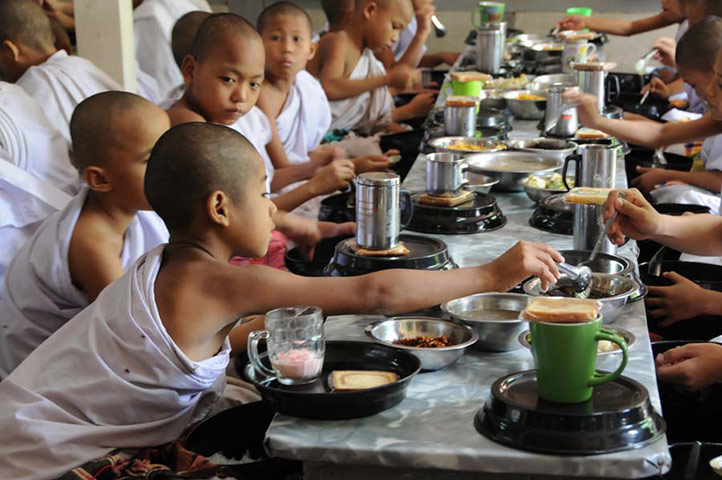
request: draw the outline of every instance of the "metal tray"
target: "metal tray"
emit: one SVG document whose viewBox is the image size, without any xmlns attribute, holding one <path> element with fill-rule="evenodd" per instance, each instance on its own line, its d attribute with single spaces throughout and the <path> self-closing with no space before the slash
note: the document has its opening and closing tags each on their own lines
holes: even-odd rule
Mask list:
<svg viewBox="0 0 722 480">
<path fill-rule="evenodd" d="M 315 419 L 345 419 L 366 417 L 388 409 L 402 402 L 412 379 L 420 370 L 420 361 L 414 355 L 398 349 L 365 342 L 337 341 L 327 341 L 322 376 L 314 383 L 298 386 L 287 386 L 279 384 L 275 378 L 270 378 L 260 375 L 249 362 L 243 369 L 243 376 L 258 389 L 264 402 L 268 403 L 278 412 L 297 417 Z M 332 392 L 328 378 L 333 370 L 378 370 L 395 372 L 399 378 L 396 382 L 376 388 L 356 391 Z M 262 360 L 271 366 L 264 352 Z"/>
<path fill-rule="evenodd" d="M 466 158 L 470 171 L 499 178 L 500 182 L 497 186 L 500 190 L 513 191 L 522 191 L 523 187 L 518 183 L 530 175 L 546 176 L 561 170 L 563 164 L 561 160 L 543 154 L 526 152 L 506 151 L 507 152 L 481 153 L 470 155 Z M 502 163 L 510 161 L 523 162 L 523 167 L 512 169 L 505 168 Z"/>
<path fill-rule="evenodd" d="M 407 229 L 411 231 L 425 233 L 456 234 L 466 234 L 493 231 L 503 227 L 506 223 L 506 219 L 493 196 L 481 194 L 475 194 L 473 199 L 465 203 L 452 207 L 422 204 L 419 200 L 421 194 L 417 193 L 412 196 L 413 214 Z"/>
<path fill-rule="evenodd" d="M 535 370 L 512 373 L 497 380 L 492 386 L 486 405 L 475 415 L 474 424 L 478 432 L 497 442 L 519 449 L 545 453 L 577 455 L 601 454 L 640 448 L 656 441 L 663 435 L 666 426 L 663 418 L 652 408 L 646 388 L 638 382 L 623 376 L 594 388 L 593 397 L 586 402 L 575 404 L 562 404 L 547 402 L 538 398 Z"/>
<path fill-rule="evenodd" d="M 447 137 L 433 138 L 428 143 L 429 147 L 437 151 L 441 152 L 464 153 L 499 152 L 506 149 L 506 145 L 501 141 L 472 137 Z M 456 148 L 454 146 L 460 144 L 474 145 L 485 150 Z"/>
</svg>

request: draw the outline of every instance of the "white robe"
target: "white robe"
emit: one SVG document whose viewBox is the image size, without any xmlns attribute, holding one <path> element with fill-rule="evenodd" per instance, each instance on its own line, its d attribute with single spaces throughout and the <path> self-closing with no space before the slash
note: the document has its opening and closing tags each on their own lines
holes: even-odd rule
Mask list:
<svg viewBox="0 0 722 480">
<path fill-rule="evenodd" d="M 328 100 L 320 83 L 311 74 L 303 70 L 297 73 L 281 113 L 275 118 L 278 133 L 290 162 L 295 163 L 309 162 L 308 154 L 319 146 L 331 123 L 331 112 Z"/>
<path fill-rule="evenodd" d="M 79 190 L 80 182 L 78 172 L 70 162 L 67 144 L 60 132 L 52 126 L 36 101 L 19 86 L 11 83 L 0 82 L 0 147 L 4 149 L 10 162 L 21 169 L 38 178 L 46 181 L 69 194 L 75 194 Z"/>
<path fill-rule="evenodd" d="M 35 99 L 42 108 L 50 123 L 62 134 L 71 150 L 71 140 L 69 128 L 70 120 L 75 107 L 86 98 L 101 92 L 113 90 L 122 90 L 122 87 L 96 66 L 88 60 L 77 56 L 70 56 L 63 50 L 59 50 L 46 60 L 43 64 L 31 67 L 20 77 L 16 83 Z"/>
<path fill-rule="evenodd" d="M 166 110 L 173 106 L 176 102 L 182 98 L 185 92 L 185 86 L 182 82 L 181 84 L 176 86 L 168 92 L 163 100 L 158 104 L 161 109 Z"/>
<path fill-rule="evenodd" d="M 163 99 L 159 90 L 158 82 L 150 75 L 146 73 L 137 65 L 136 66 L 137 94 L 157 105 L 159 105 Z"/>
<path fill-rule="evenodd" d="M 5 273 L 10 263 L 22 246 L 34 233 L 45 218 L 65 207 L 70 201 L 72 197 L 57 188 L 48 182 L 34 176 L 10 162 L 9 157 L 4 150 L 0 147 L 0 288 L 2 288 Z"/>
<path fill-rule="evenodd" d="M 64 209 L 46 219 L 13 259 L 7 271 L 0 308 L 0 378 L 4 378 L 37 347 L 89 304 L 86 294 L 72 283 L 68 259 L 69 246 L 76 223 L 88 194 L 86 186 Z M 127 269 L 144 253 L 168 240 L 168 231 L 155 212 L 139 212 L 126 231 L 121 258 L 123 268 Z"/>
<path fill-rule="evenodd" d="M 413 16 L 407 27 L 399 35 L 399 39 L 392 47 L 392 51 L 394 54 L 395 60 L 398 61 L 404 56 L 414 39 L 417 33 L 418 27 L 418 22 L 415 15 Z M 422 56 L 426 53 L 428 49 L 426 45 L 424 45 L 422 51 Z M 418 66 L 418 64 L 413 66 Z"/>
<path fill-rule="evenodd" d="M 156 446 L 176 440 L 187 427 L 203 419 L 213 407 L 225 382 L 225 370 L 229 360 L 230 345 L 227 340 L 217 355 L 198 362 L 189 359 L 168 334 L 158 312 L 154 294 L 154 286 L 161 263 L 163 246 L 159 246 L 141 258 L 119 279 L 106 288 L 93 303 L 43 344 L 0 384 L 0 431 L 4 433 L 0 446 L 0 471 L 3 478 L 18 480 L 48 480 L 115 450 Z"/>
<path fill-rule="evenodd" d="M 265 113 L 256 106 L 254 106 L 234 124 L 229 127 L 237 131 L 246 137 L 262 157 L 266 168 L 267 177 L 267 187 L 270 193 L 270 185 L 272 181 L 275 169 L 265 147 L 272 141 L 272 131 L 269 119 Z"/>
<path fill-rule="evenodd" d="M 180 70 L 174 59 L 171 46 L 171 40 L 172 30 L 177 20 L 187 13 L 200 10 L 211 13 L 211 9 L 206 0 L 145 0 L 133 11 L 133 17 L 136 58 L 142 70 L 152 76 L 158 82 L 160 99 L 163 99 L 169 91 L 183 81 Z"/>
<path fill-rule="evenodd" d="M 382 87 L 348 99 L 331 101 L 332 120 L 331 129 L 357 130 L 364 134 L 373 133 L 383 129 L 391 123 L 394 106 L 394 101 L 387 87 Z M 371 77 L 385 75 L 386 72 L 383 65 L 374 55 L 372 50 L 366 48 L 348 79 L 363 79 Z"/>
</svg>

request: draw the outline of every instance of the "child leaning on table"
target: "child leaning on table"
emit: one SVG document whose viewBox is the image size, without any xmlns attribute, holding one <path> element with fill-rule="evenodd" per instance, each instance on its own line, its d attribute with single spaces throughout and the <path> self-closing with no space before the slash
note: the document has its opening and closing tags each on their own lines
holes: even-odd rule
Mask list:
<svg viewBox="0 0 722 480">
<path fill-rule="evenodd" d="M 619 191 L 611 192 L 604 206 L 604 218 L 610 218 L 615 211 L 620 213 L 610 228 L 609 237 L 612 242 L 619 245 L 623 244 L 625 236 L 638 240 L 650 239 L 681 251 L 701 255 L 722 255 L 722 217 L 714 215 L 702 215 L 672 216 L 659 214 L 637 189 L 625 190 L 626 199 L 619 198 Z M 670 350 L 656 357 L 657 373 L 660 380 L 681 384 L 692 390 L 700 389 L 722 380 L 722 345 L 715 343 L 690 344 Z M 674 272 L 668 272 L 663 275 L 676 284 L 671 287 L 649 287 L 650 292 L 659 295 L 654 299 L 647 299 L 648 305 L 654 309 L 650 314 L 654 317 L 666 317 L 665 324 L 669 325 L 679 321 L 705 314 L 710 315 L 722 315 L 722 293 L 704 289 Z M 722 337 L 716 337 L 713 341 L 722 341 Z"/>
<path fill-rule="evenodd" d="M 145 191 L 151 206 L 166 221 L 171 241 L 144 254 L 125 275 L 105 289 L 94 302 L 30 355 L 0 386 L 0 431 L 5 432 L 5 441 L 0 443 L 0 470 L 5 478 L 40 480 L 57 477 L 75 467 L 119 449 L 150 447 L 176 440 L 185 429 L 208 415 L 223 386 L 230 348 L 227 336 L 239 318 L 290 305 L 318 305 L 326 314 L 357 313 L 393 313 L 413 311 L 479 292 L 508 290 L 529 276 L 540 275 L 545 287 L 560 277 L 555 264 L 564 258 L 550 246 L 520 242 L 496 260 L 486 265 L 447 271 L 387 270 L 357 277 L 333 278 L 306 278 L 264 266 L 233 267 L 227 263 L 232 256 L 257 257 L 265 254 L 273 227 L 274 205 L 267 196 L 265 169 L 261 157 L 244 137 L 227 127 L 205 123 L 188 123 L 173 128 L 161 137 L 153 149 L 145 177 Z"/>
</svg>

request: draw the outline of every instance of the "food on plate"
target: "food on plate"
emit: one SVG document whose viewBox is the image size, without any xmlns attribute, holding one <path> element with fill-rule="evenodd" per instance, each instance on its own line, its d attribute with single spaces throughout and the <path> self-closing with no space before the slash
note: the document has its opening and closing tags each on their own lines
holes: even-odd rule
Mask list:
<svg viewBox="0 0 722 480">
<path fill-rule="evenodd" d="M 555 190 L 566 190 L 561 174 L 557 173 L 553 173 L 552 175 L 543 177 L 533 175 L 527 178 L 523 183 L 524 186 L 532 188 Z M 571 177 L 566 180 L 570 187 L 574 187 L 574 181 Z"/>
<path fill-rule="evenodd" d="M 334 370 L 331 374 L 331 382 L 334 391 L 351 391 L 369 389 L 378 387 L 393 383 L 398 380 L 398 376 L 395 372 L 368 370 Z"/>
<path fill-rule="evenodd" d="M 559 32 L 557 36 L 561 39 L 570 41 L 593 40 L 598 34 L 595 32 L 582 32 L 569 30 Z"/>
<path fill-rule="evenodd" d="M 600 302 L 590 299 L 559 298 L 557 297 L 535 297 L 529 303 L 522 313 L 523 318 L 530 321 L 538 321 L 552 323 L 582 323 L 592 321 L 596 319 L 602 306 Z"/>
<path fill-rule="evenodd" d="M 445 147 L 447 150 L 470 151 L 479 151 L 496 150 L 502 147 L 504 145 L 498 144 L 486 145 L 467 142 L 455 142 Z"/>
<path fill-rule="evenodd" d="M 351 249 L 359 256 L 374 257 L 397 257 L 409 255 L 409 249 L 401 242 L 396 246 L 389 249 L 377 250 L 373 250 L 361 247 L 354 241 L 351 245 Z"/>
<path fill-rule="evenodd" d="M 606 201 L 612 189 L 608 188 L 577 187 L 569 191 L 565 196 L 565 202 L 572 204 L 599 205 L 603 205 Z"/>
<path fill-rule="evenodd" d="M 518 100 L 539 101 L 544 101 L 547 99 L 543 96 L 534 94 L 530 94 L 522 93 L 524 94 L 520 94 L 515 98 Z"/>
<path fill-rule="evenodd" d="M 476 107 L 480 101 L 477 98 L 465 96 L 449 96 L 445 103 L 446 107 Z"/>
<path fill-rule="evenodd" d="M 518 77 L 508 78 L 499 78 L 486 81 L 484 88 L 493 89 L 523 89 L 529 82 L 526 74 L 522 74 Z"/>
<path fill-rule="evenodd" d="M 458 82 L 464 82 L 479 81 L 486 82 L 491 80 L 492 76 L 484 73 L 473 71 L 469 71 L 465 72 L 455 72 L 450 74 L 451 79 Z"/>
<path fill-rule="evenodd" d="M 394 344 L 402 346 L 420 348 L 441 348 L 454 345 L 452 341 L 448 337 L 442 336 L 433 337 L 425 336 L 417 336 L 419 337 L 407 338 L 401 338 L 393 341 Z"/>
<path fill-rule="evenodd" d="M 609 135 L 599 130 L 584 127 L 579 129 L 576 133 L 575 138 L 582 140 L 590 140 L 605 139 L 610 137 Z"/>
<path fill-rule="evenodd" d="M 551 289 L 545 293 L 546 296 L 557 297 L 575 298 L 577 295 L 574 290 L 573 286 L 569 285 L 559 286 Z M 609 297 L 605 292 L 597 289 L 591 289 L 588 294 L 587 298 L 592 299 L 601 299 Z"/>
</svg>

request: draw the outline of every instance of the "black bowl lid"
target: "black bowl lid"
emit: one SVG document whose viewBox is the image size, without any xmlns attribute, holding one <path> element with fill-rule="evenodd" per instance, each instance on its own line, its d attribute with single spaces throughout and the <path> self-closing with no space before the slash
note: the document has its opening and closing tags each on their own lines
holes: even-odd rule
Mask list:
<svg viewBox="0 0 722 480">
<path fill-rule="evenodd" d="M 564 454 L 600 454 L 638 448 L 658 440 L 665 431 L 665 423 L 661 416 L 652 408 L 646 388 L 638 382 L 623 376 L 613 381 L 594 387 L 592 398 L 586 402 L 575 404 L 562 404 L 544 401 L 538 398 L 536 376 L 534 370 L 515 373 L 499 379 L 493 384 L 486 405 L 476 414 L 475 425 L 477 431 L 497 442 L 521 449 L 547 453 Z"/>
<path fill-rule="evenodd" d="M 453 207 L 421 204 L 420 199 L 421 193 L 415 193 L 412 198 L 414 208 L 412 218 L 407 230 L 425 233 L 460 234 L 465 234 L 496 230 L 504 226 L 507 220 L 499 208 L 495 198 L 490 195 L 474 193 L 474 199 Z"/>
<path fill-rule="evenodd" d="M 574 213 L 573 205 L 569 204 L 564 201 L 564 193 L 547 197 L 541 200 L 538 204 L 528 223 L 533 227 L 548 232 L 565 235 L 573 235 Z"/>
</svg>

